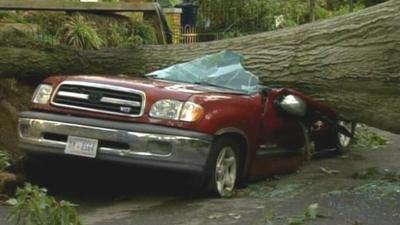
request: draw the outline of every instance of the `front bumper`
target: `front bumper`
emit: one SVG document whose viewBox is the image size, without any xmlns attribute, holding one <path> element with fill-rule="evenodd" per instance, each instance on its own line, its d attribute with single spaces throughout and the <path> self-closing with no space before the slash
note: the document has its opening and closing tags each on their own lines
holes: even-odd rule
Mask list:
<svg viewBox="0 0 400 225">
<path fill-rule="evenodd" d="M 40 153 L 64 155 L 68 136 L 75 136 L 99 140 L 96 159 L 112 161 L 137 165 L 142 166 L 146 166 L 199 173 L 203 173 L 213 139 L 212 135 L 161 126 L 109 121 L 94 119 L 52 114 L 39 112 L 22 112 L 20 115 L 18 128 L 19 138 L 19 147 L 29 153 Z"/>
</svg>

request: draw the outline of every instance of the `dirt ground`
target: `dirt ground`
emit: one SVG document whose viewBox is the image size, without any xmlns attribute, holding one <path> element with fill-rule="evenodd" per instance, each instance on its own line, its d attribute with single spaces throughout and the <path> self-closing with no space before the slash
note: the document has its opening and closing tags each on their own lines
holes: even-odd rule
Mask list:
<svg viewBox="0 0 400 225">
<path fill-rule="evenodd" d="M 379 149 L 364 149 L 354 150 L 349 154 L 342 157 L 317 159 L 305 164 L 297 173 L 252 183 L 246 188 L 239 191 L 235 197 L 228 199 L 219 199 L 201 196 L 189 188 L 191 181 L 189 176 L 164 173 L 136 168 L 94 163 L 89 161 L 49 161 L 31 166 L 28 178 L 34 183 L 48 188 L 50 192 L 59 198 L 68 200 L 79 204 L 78 210 L 84 225 L 104 225 L 108 224 L 119 225 L 182 225 L 225 224 L 268 225 L 286 224 L 335 225 L 400 225 L 400 136 L 378 131 L 391 140 L 389 146 Z M 304 214 L 311 204 L 317 204 L 317 218 L 311 219 Z M 0 225 L 8 225 L 5 218 L 9 209 L 5 206 L 0 206 Z"/>
</svg>

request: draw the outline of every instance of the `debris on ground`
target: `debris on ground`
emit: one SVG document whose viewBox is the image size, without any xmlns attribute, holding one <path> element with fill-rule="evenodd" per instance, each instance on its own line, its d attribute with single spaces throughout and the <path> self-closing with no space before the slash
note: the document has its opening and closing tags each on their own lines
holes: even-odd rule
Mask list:
<svg viewBox="0 0 400 225">
<path fill-rule="evenodd" d="M 355 195 L 365 196 L 369 199 L 376 199 L 389 198 L 398 199 L 400 196 L 400 170 L 399 172 L 386 169 L 381 170 L 375 167 L 370 167 L 354 173 L 350 178 L 361 180 L 366 180 L 360 184 L 360 185 L 343 190 L 338 190 L 329 192 L 329 194 L 334 195 L 348 194 Z"/>
<path fill-rule="evenodd" d="M 319 217 L 323 217 L 318 213 L 319 205 L 318 203 L 315 203 L 308 206 L 302 215 L 299 215 L 291 217 L 287 219 L 287 223 L 290 225 L 304 225 L 307 221 L 311 221 L 316 219 Z"/>
<path fill-rule="evenodd" d="M 222 213 L 216 213 L 211 215 L 208 217 L 208 218 L 212 220 L 218 219 L 223 217 L 226 215 Z"/>
<path fill-rule="evenodd" d="M 357 149 L 376 149 L 381 148 L 386 146 L 390 143 L 388 138 L 385 137 L 379 134 L 372 129 L 366 125 L 362 124 L 357 124 L 354 137 L 354 143 L 352 144 L 352 148 Z"/>
<path fill-rule="evenodd" d="M 394 182 L 399 181 L 400 181 L 400 171 L 391 171 L 387 169 L 379 170 L 378 168 L 374 167 L 370 167 L 363 170 L 355 172 L 350 176 L 354 179 L 371 180 L 385 180 Z"/>
<path fill-rule="evenodd" d="M 233 218 L 237 220 L 241 218 L 241 215 L 236 213 L 229 213 L 228 215 Z"/>
<path fill-rule="evenodd" d="M 277 185 L 269 184 L 269 182 L 262 182 L 254 184 L 250 185 L 247 189 L 247 192 L 250 197 L 265 198 L 289 198 L 303 191 L 305 186 L 307 185 L 303 184 L 283 184 Z"/>
<path fill-rule="evenodd" d="M 67 201 L 58 201 L 53 197 L 48 194 L 46 189 L 26 183 L 23 188 L 18 188 L 15 197 L 10 199 L 6 202 L 11 208 L 9 219 L 13 224 L 58 224 L 81 225 L 80 219 L 76 210 L 77 205 L 71 203 Z"/>
<path fill-rule="evenodd" d="M 207 217 L 212 220 L 220 219 L 220 218 L 228 216 L 236 220 L 238 220 L 242 217 L 241 216 L 240 214 L 231 212 L 231 213 L 226 214 L 222 213 L 216 213 L 209 216 Z"/>
<path fill-rule="evenodd" d="M 338 170 L 333 170 L 327 169 L 323 167 L 320 167 L 320 170 L 325 173 L 328 174 L 338 174 L 341 172 Z"/>
</svg>

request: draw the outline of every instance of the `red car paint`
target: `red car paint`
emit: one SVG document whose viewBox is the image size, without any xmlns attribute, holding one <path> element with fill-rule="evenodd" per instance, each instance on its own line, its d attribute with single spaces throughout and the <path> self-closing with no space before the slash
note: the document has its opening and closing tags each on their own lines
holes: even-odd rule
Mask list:
<svg viewBox="0 0 400 225">
<path fill-rule="evenodd" d="M 332 120 L 336 120 L 336 113 L 328 107 L 296 91 L 289 89 L 271 89 L 267 95 L 257 93 L 250 95 L 213 87 L 156 80 L 152 79 L 120 77 L 72 76 L 55 76 L 47 78 L 43 83 L 50 84 L 55 88 L 63 81 L 67 80 L 92 82 L 105 84 L 109 84 L 136 89 L 146 93 L 146 102 L 143 116 L 135 118 L 57 107 L 49 104 L 32 104 L 32 110 L 100 119 L 136 123 L 153 124 L 201 132 L 216 135 L 221 135 L 233 133 L 240 136 L 245 143 L 243 172 L 242 177 L 253 179 L 267 175 L 295 171 L 302 162 L 303 156 L 282 156 L 256 157 L 261 145 L 275 145 L 289 149 L 304 146 L 304 139 L 301 135 L 301 127 L 294 117 L 281 115 L 274 106 L 274 102 L 277 97 L 289 94 L 296 95 L 306 102 L 308 108 L 317 111 Z M 205 109 L 204 116 L 199 120 L 192 123 L 179 121 L 150 118 L 149 113 L 152 104 L 161 99 L 171 99 L 183 101 L 191 101 L 200 105 Z M 316 138 L 326 138 L 329 142 L 328 134 L 329 127 L 325 124 L 312 131 L 311 135 Z"/>
</svg>

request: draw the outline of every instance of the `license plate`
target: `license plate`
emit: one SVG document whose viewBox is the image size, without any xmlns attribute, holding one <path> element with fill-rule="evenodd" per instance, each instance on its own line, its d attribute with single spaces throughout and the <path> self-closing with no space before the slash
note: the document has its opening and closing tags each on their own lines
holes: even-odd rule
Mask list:
<svg viewBox="0 0 400 225">
<path fill-rule="evenodd" d="M 95 158 L 97 153 L 98 141 L 99 140 L 86 138 L 72 136 L 68 136 L 67 144 L 65 150 L 65 154 L 75 155 L 85 157 L 91 158 Z"/>
</svg>

